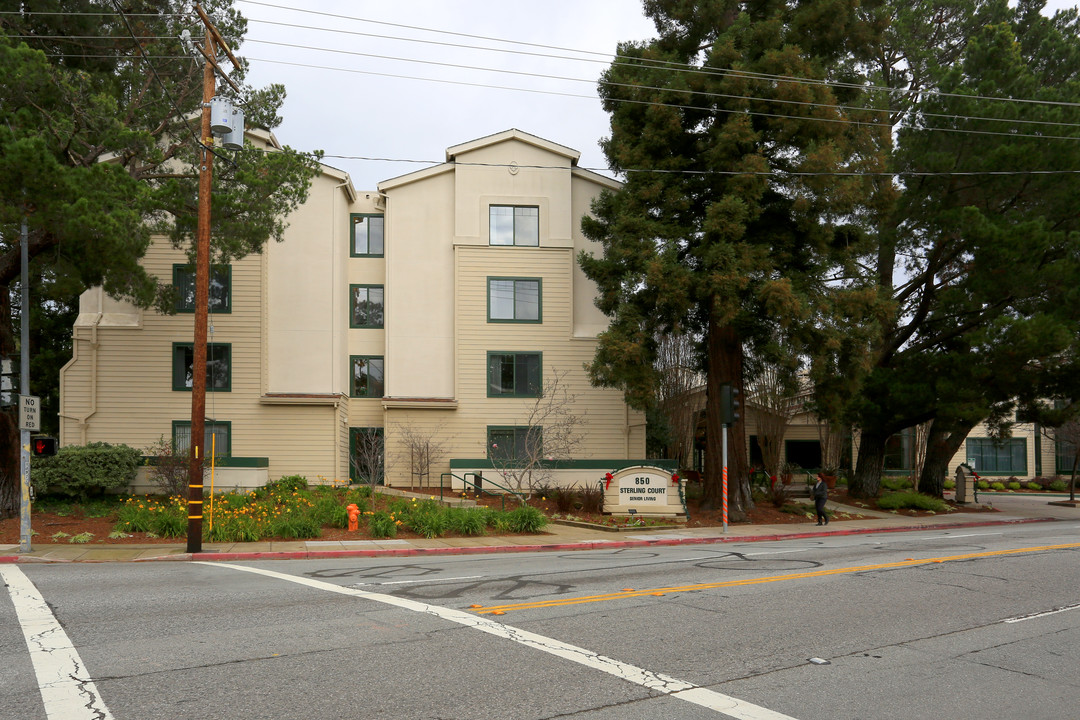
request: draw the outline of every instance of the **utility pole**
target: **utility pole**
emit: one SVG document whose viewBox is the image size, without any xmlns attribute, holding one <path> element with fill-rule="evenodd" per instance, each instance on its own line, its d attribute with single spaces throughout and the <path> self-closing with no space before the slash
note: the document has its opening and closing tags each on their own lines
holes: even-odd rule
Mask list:
<svg viewBox="0 0 1080 720">
<path fill-rule="evenodd" d="M 214 97 L 216 81 L 215 70 L 220 70 L 215 59 L 220 48 L 235 66 L 239 65 L 211 20 L 197 2 L 195 8 L 206 28 L 205 46 L 201 51 L 205 59 L 203 75 L 203 98 L 200 137 L 200 163 L 196 241 L 195 306 L 192 378 L 192 411 L 189 446 L 189 480 L 187 553 L 201 552 L 202 543 L 204 435 L 205 431 L 206 355 L 209 294 L 211 215 L 211 198 L 214 138 L 211 129 L 211 101 Z"/>
</svg>

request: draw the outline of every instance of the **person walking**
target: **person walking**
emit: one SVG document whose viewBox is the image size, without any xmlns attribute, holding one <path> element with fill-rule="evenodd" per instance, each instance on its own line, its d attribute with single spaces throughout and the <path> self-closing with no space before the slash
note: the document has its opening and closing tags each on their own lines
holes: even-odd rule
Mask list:
<svg viewBox="0 0 1080 720">
<path fill-rule="evenodd" d="M 825 511 L 825 507 L 828 497 L 828 489 L 821 473 L 818 473 L 816 483 L 813 487 L 811 493 L 815 503 L 815 507 L 818 526 L 829 524 L 829 519 Z"/>
</svg>

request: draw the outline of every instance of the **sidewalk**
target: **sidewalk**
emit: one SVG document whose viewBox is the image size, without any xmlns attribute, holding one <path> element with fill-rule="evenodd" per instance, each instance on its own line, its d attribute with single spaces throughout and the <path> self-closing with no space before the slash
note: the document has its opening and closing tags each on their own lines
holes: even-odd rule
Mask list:
<svg viewBox="0 0 1080 720">
<path fill-rule="evenodd" d="M 812 522 L 771 525 L 729 525 L 726 534 L 721 527 L 625 531 L 613 532 L 551 523 L 540 535 L 358 541 L 290 541 L 239 543 L 204 543 L 200 554 L 188 554 L 184 543 L 143 545 L 86 544 L 82 545 L 33 543 L 30 553 L 20 553 L 18 545 L 0 546 L 0 563 L 59 562 L 114 562 L 137 561 L 298 559 L 476 553 L 584 550 L 667 545 L 768 541 L 812 537 L 928 530 L 952 530 L 960 528 L 1052 521 L 1080 521 L 1080 508 L 1047 505 L 1047 496 L 980 494 L 982 501 L 999 509 L 994 513 L 958 513 L 920 517 L 911 517 L 842 506 L 830 501 L 829 509 L 855 512 L 869 517 L 861 520 L 836 521 L 821 528 Z"/>
</svg>

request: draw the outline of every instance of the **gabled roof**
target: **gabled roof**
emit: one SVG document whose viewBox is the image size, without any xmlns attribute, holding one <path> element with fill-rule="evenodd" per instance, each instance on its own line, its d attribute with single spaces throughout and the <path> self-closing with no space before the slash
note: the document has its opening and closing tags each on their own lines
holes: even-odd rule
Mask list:
<svg viewBox="0 0 1080 720">
<path fill-rule="evenodd" d="M 377 184 L 377 188 L 381 192 L 424 179 L 453 171 L 460 156 L 478 150 L 505 142 L 514 140 L 528 144 L 569 160 L 571 171 L 575 176 L 615 190 L 621 187 L 621 182 L 576 166 L 581 153 L 573 149 L 517 129 L 510 129 L 449 147 L 446 151 L 446 162 L 407 174 L 382 181 Z"/>
<path fill-rule="evenodd" d="M 510 129 L 505 131 L 470 141 L 448 148 L 446 152 L 446 162 L 453 162 L 458 155 L 473 151 L 509 140 L 516 140 L 527 143 L 569 159 L 574 167 L 580 157 L 580 152 L 517 129 Z"/>
</svg>

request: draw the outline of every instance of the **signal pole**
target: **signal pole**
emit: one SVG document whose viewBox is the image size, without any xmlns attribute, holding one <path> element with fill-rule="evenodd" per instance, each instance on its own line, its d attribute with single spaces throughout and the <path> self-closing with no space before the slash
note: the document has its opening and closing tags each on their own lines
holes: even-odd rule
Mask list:
<svg viewBox="0 0 1080 720">
<path fill-rule="evenodd" d="M 211 199 L 213 159 L 210 103 L 215 94 L 216 79 L 215 70 L 220 70 L 214 58 L 220 48 L 235 66 L 239 65 L 211 20 L 197 2 L 195 8 L 206 28 L 205 46 L 201 51 L 205 59 L 203 75 L 203 95 L 200 140 L 200 163 L 196 241 L 195 306 L 192 377 L 192 412 L 190 434 L 187 553 L 200 552 L 202 547 L 204 438 L 205 430 L 206 356 L 209 293 L 211 216 Z"/>
</svg>

